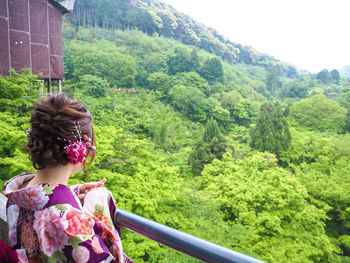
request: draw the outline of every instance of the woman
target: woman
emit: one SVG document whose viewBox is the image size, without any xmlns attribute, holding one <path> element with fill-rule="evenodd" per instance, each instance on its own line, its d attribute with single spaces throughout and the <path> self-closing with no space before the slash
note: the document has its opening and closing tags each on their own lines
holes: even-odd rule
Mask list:
<svg viewBox="0 0 350 263">
<path fill-rule="evenodd" d="M 95 140 L 91 115 L 79 102 L 73 100 L 62 94 L 56 94 L 48 97 L 37 102 L 31 116 L 31 127 L 27 132 L 27 142 L 26 147 L 30 154 L 30 158 L 36 170 L 35 174 L 24 173 L 13 178 L 4 185 L 4 193 L 9 199 L 7 205 L 7 215 L 9 227 L 9 235 L 12 248 L 16 250 L 19 261 L 30 262 L 132 262 L 123 252 L 120 237 L 120 232 L 116 230 L 113 223 L 115 218 L 116 208 L 112 195 L 104 186 L 105 180 L 95 183 L 89 183 L 71 187 L 67 187 L 69 176 L 81 170 L 87 162 L 91 163 L 95 156 Z"/>
</svg>

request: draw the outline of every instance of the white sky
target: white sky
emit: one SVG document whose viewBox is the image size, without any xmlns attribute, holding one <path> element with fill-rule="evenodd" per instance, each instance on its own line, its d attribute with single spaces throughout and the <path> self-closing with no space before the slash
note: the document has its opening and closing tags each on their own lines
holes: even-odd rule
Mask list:
<svg viewBox="0 0 350 263">
<path fill-rule="evenodd" d="M 316 74 L 323 69 L 338 69 L 346 65 L 350 65 L 350 0 L 159 0 L 172 6 L 176 9 L 190 16 L 195 20 L 215 29 L 232 41 L 244 45 L 251 45 L 260 52 L 267 53 L 284 62 L 288 62 Z"/>
</svg>

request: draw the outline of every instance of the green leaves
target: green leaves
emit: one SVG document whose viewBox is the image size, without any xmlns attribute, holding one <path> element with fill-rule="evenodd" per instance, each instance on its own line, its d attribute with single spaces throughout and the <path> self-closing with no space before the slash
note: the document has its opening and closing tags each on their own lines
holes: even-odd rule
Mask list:
<svg viewBox="0 0 350 263">
<path fill-rule="evenodd" d="M 135 61 L 131 56 L 120 53 L 120 50 L 116 47 L 107 42 L 99 41 L 94 44 L 90 44 L 80 41 L 74 40 L 66 44 L 65 48 L 69 50 L 64 54 L 68 70 L 67 74 L 73 78 L 74 82 L 77 82 L 83 75 L 94 75 L 108 81 L 109 84 L 116 87 L 127 88 L 131 88 L 135 86 L 135 76 L 136 74 Z"/>
<path fill-rule="evenodd" d="M 291 139 L 288 124 L 286 120 L 283 115 L 280 105 L 277 102 L 276 104 L 270 103 L 265 103 L 261 106 L 259 115 L 255 127 L 252 131 L 251 136 L 251 147 L 256 149 L 262 152 L 264 151 L 268 151 L 277 155 L 279 155 L 281 151 L 288 149 Z"/>
<path fill-rule="evenodd" d="M 296 124 L 304 128 L 309 130 L 320 131 L 329 131 L 339 133 L 343 133 L 345 128 L 346 110 L 340 106 L 334 101 L 327 98 L 321 95 L 317 95 L 310 98 L 299 101 L 292 105 L 289 116 L 291 121 L 296 122 Z"/>
<path fill-rule="evenodd" d="M 288 172 L 277 166 L 277 161 L 273 155 L 261 153 L 242 159 L 236 159 L 232 157 L 232 152 L 227 152 L 222 160 L 214 160 L 212 164 L 206 165 L 202 173 L 204 178 L 204 191 L 209 191 L 220 205 L 224 218 L 235 225 L 240 225 L 252 232 L 252 235 L 246 237 L 235 244 L 235 248 L 248 246 L 263 260 L 277 262 L 311 262 L 315 260 L 326 260 L 339 250 L 326 235 L 323 222 L 326 218 L 326 210 L 318 208 L 308 202 L 309 197 L 305 188 Z"/>
<path fill-rule="evenodd" d="M 197 143 L 194 150 L 189 157 L 189 164 L 191 165 L 193 173 L 196 175 L 199 175 L 203 169 L 204 165 L 209 163 L 216 158 L 221 159 L 223 154 L 227 147 L 226 142 L 224 138 L 219 130 L 218 126 L 215 120 L 211 119 L 207 122 L 202 140 Z"/>
<path fill-rule="evenodd" d="M 43 191 L 48 195 L 52 194 L 54 189 L 55 189 L 55 186 L 52 186 L 46 185 L 43 187 Z"/>
<path fill-rule="evenodd" d="M 39 76 L 31 75 L 29 69 L 25 69 L 22 73 L 16 73 L 13 69 L 11 72 L 11 76 L 0 76 L 0 111 L 3 112 L 4 111 L 21 116 L 27 116 L 32 107 L 34 103 L 39 97 L 39 88 L 43 86 L 38 80 L 37 82 Z"/>
<path fill-rule="evenodd" d="M 96 98 L 105 96 L 109 88 L 109 84 L 106 80 L 96 76 L 92 75 L 82 75 L 79 83 L 77 86 L 78 88 L 88 95 Z"/>
</svg>

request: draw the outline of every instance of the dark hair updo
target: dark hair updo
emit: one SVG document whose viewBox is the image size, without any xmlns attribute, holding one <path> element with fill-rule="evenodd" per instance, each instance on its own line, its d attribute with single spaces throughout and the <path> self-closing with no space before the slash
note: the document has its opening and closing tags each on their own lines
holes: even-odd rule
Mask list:
<svg viewBox="0 0 350 263">
<path fill-rule="evenodd" d="M 79 102 L 71 99 L 65 95 L 61 94 L 56 94 L 47 97 L 41 100 L 37 101 L 34 109 L 31 115 L 31 130 L 28 135 L 26 147 L 30 154 L 30 158 L 35 169 L 42 169 L 48 167 L 54 167 L 58 165 L 66 165 L 69 161 L 65 152 L 65 147 L 68 143 L 61 139 L 76 141 L 75 136 L 78 136 L 76 127 L 77 125 L 82 135 L 87 135 L 92 141 L 92 145 L 95 145 L 95 140 L 91 115 L 87 109 Z M 91 156 L 91 163 L 95 156 L 94 152 L 87 149 L 87 156 Z"/>
</svg>

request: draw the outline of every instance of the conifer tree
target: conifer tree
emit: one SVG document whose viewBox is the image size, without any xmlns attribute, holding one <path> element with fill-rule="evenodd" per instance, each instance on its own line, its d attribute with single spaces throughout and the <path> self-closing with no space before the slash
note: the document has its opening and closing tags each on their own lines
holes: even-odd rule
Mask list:
<svg viewBox="0 0 350 263">
<path fill-rule="evenodd" d="M 270 90 L 270 93 L 272 96 L 275 95 L 276 90 L 279 86 L 279 79 L 277 70 L 274 66 L 270 65 L 266 70 L 266 87 L 269 92 Z"/>
<path fill-rule="evenodd" d="M 223 67 L 221 61 L 217 57 L 213 57 L 206 60 L 205 60 L 200 72 L 201 77 L 205 79 L 210 83 L 215 83 L 213 82 L 218 81 L 222 83 L 224 82 Z"/>
<path fill-rule="evenodd" d="M 316 78 L 320 80 L 322 82 L 328 84 L 326 83 L 331 83 L 332 81 L 332 77 L 330 73 L 327 69 L 325 69 L 323 70 L 318 73 L 317 72 Z"/>
<path fill-rule="evenodd" d="M 259 115 L 254 129 L 251 134 L 251 147 L 256 149 L 262 152 L 267 151 L 275 154 L 278 156 L 281 151 L 288 149 L 289 145 L 291 141 L 291 136 L 289 130 L 288 124 L 284 116 L 281 108 L 278 102 L 274 104 L 270 102 L 269 103 L 265 103 L 261 106 Z"/>
<path fill-rule="evenodd" d="M 340 77 L 340 73 L 335 69 L 331 71 L 330 74 L 334 83 L 338 84 L 339 82 Z"/>
<path fill-rule="evenodd" d="M 198 72 L 200 68 L 199 57 L 197 52 L 196 49 L 193 49 L 191 53 L 191 61 L 192 71 Z"/>
<path fill-rule="evenodd" d="M 221 159 L 226 148 L 226 141 L 219 130 L 217 123 L 214 119 L 210 118 L 207 122 L 204 134 L 202 140 L 196 145 L 195 149 L 192 153 L 189 158 L 189 162 L 192 168 L 192 170 L 195 175 L 199 175 L 203 169 L 205 164 L 211 163 L 214 158 Z"/>
</svg>

